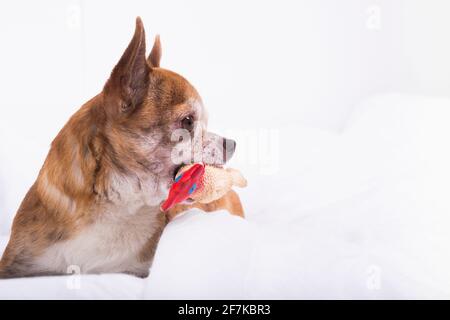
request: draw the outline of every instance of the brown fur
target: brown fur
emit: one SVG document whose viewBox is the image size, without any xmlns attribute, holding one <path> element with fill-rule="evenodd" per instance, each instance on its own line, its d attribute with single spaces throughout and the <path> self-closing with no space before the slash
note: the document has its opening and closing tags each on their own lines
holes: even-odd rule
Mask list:
<svg viewBox="0 0 450 320">
<path fill-rule="evenodd" d="M 166 217 L 159 210 L 159 204 L 165 197 L 177 165 L 171 162 L 170 152 L 177 143 L 171 139 L 171 133 L 186 115 L 193 114 L 199 122 L 206 123 L 204 111 L 194 108 L 190 101 L 202 101 L 197 92 L 184 78 L 173 72 L 159 68 L 161 45 L 158 36 L 149 57 L 145 58 L 145 33 L 139 17 L 136 22 L 136 31 L 128 47 L 113 70 L 102 92 L 86 103 L 74 114 L 52 142 L 51 148 L 37 179 L 23 200 L 14 219 L 10 240 L 0 262 L 0 277 L 17 277 L 65 273 L 65 268 L 72 260 L 58 260 L 66 245 L 74 243 L 72 248 L 78 249 L 75 244 L 94 236 L 84 233 L 89 229 L 99 225 L 107 231 L 109 225 L 129 225 L 142 233 L 128 248 L 126 244 L 117 248 L 118 252 L 130 253 L 124 261 L 130 263 L 88 269 L 86 272 L 124 272 L 142 276 L 147 275 L 161 233 L 172 213 Z M 233 214 L 244 215 L 237 195 L 232 192 L 223 198 L 210 205 L 193 205 L 209 211 L 227 207 Z M 108 238 L 99 234 L 85 249 L 91 249 L 96 246 L 108 248 Z M 136 231 L 126 229 L 116 237 L 132 237 Z M 144 226 L 138 221 L 133 220 L 135 216 L 147 219 Z M 189 207 L 182 205 L 177 208 L 179 212 Z M 129 197 L 135 195 L 136 199 L 129 203 Z M 91 263 L 96 257 L 85 257 Z M 207 138 L 203 148 L 208 146 Z M 80 264 L 89 264 L 80 260 Z M 154 217 L 148 221 L 147 216 Z"/>
</svg>

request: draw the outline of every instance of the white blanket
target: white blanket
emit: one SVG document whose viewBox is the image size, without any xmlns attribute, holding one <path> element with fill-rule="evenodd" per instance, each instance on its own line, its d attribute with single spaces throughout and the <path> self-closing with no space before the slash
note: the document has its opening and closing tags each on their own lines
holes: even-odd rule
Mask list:
<svg viewBox="0 0 450 320">
<path fill-rule="evenodd" d="M 287 128 L 280 131 L 281 147 L 280 171 L 274 175 L 265 176 L 249 174 L 249 187 L 241 192 L 247 215 L 246 221 L 222 211 L 208 214 L 192 209 L 170 223 L 163 233 L 149 279 L 139 279 L 124 275 L 93 275 L 0 280 L 0 298 L 148 298 L 242 298 L 246 299 L 267 298 L 450 298 L 450 149 L 448 141 L 450 134 L 450 100 L 394 95 L 385 95 L 368 100 L 357 108 L 341 135 L 304 128 Z"/>
</svg>

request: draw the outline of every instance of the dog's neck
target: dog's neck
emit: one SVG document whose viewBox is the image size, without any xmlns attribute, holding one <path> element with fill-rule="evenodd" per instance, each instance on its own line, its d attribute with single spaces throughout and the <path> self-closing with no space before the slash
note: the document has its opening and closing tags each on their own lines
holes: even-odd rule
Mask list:
<svg viewBox="0 0 450 320">
<path fill-rule="evenodd" d="M 61 215 L 74 216 L 85 216 L 88 211 L 90 218 L 105 211 L 112 213 L 118 211 L 125 215 L 132 215 L 140 210 L 145 206 L 151 211 L 159 212 L 159 203 L 164 199 L 164 188 L 158 185 L 154 176 L 148 172 L 129 172 L 125 173 L 116 168 L 114 162 L 104 146 L 104 137 L 98 131 L 92 115 L 93 110 L 92 106 L 84 106 L 70 119 L 68 124 L 63 128 L 53 142 L 45 162 L 39 174 L 37 182 L 37 191 L 42 201 L 48 209 Z M 101 116 L 93 115 L 97 122 Z"/>
</svg>

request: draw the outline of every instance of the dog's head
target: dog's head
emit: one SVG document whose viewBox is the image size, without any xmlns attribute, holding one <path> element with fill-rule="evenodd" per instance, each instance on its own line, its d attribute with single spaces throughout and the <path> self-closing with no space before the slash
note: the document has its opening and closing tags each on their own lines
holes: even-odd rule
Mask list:
<svg viewBox="0 0 450 320">
<path fill-rule="evenodd" d="M 103 109 L 106 116 L 104 135 L 108 145 L 110 161 L 122 175 L 136 175 L 140 180 L 149 180 L 155 183 L 151 192 L 156 199 L 166 195 L 167 189 L 170 185 L 178 168 L 184 163 L 203 161 L 204 163 L 221 166 L 234 154 L 235 142 L 207 131 L 207 115 L 200 96 L 194 87 L 183 77 L 171 71 L 160 68 L 161 48 L 159 37 L 155 40 L 151 53 L 146 57 L 145 33 L 142 21 L 137 17 L 135 33 L 130 43 L 112 72 L 101 95 Z"/>
</svg>

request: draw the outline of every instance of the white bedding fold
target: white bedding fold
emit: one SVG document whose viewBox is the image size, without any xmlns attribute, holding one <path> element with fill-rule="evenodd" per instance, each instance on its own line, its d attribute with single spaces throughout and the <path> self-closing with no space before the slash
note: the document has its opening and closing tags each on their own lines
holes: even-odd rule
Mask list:
<svg viewBox="0 0 450 320">
<path fill-rule="evenodd" d="M 344 132 L 340 135 L 326 134 L 304 128 L 295 135 L 282 136 L 283 144 L 280 173 L 272 176 L 248 176 L 249 187 L 240 192 L 247 212 L 246 221 L 222 212 L 206 214 L 194 209 L 175 219 L 165 230 L 158 247 L 150 277 L 144 280 L 122 275 L 81 276 L 81 289 L 70 289 L 71 277 L 0 280 L 0 298 L 199 298 L 211 299 L 228 298 L 361 298 L 450 298 L 450 201 L 450 149 L 448 142 L 450 135 L 450 100 L 396 95 L 387 95 L 368 100 L 357 109 Z"/>
</svg>

